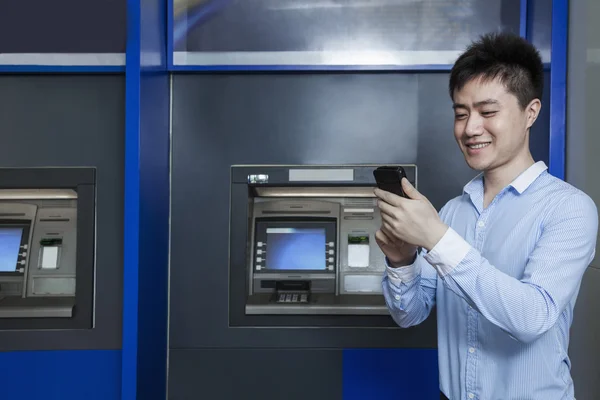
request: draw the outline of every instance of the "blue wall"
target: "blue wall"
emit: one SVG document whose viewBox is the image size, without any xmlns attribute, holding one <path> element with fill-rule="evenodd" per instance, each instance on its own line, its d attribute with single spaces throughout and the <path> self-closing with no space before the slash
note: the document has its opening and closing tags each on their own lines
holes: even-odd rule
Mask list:
<svg viewBox="0 0 600 400">
<path fill-rule="evenodd" d="M 343 355 L 343 400 L 388 399 L 400 400 L 429 399 L 439 399 L 438 361 L 436 349 L 345 349 Z"/>
<path fill-rule="evenodd" d="M 0 397 L 4 399 L 45 400 L 67 400 L 71 399 L 100 400 L 119 399 L 121 390 L 120 372 L 121 368 L 121 350 L 90 350 L 88 351 L 42 351 L 10 352 L 0 353 L 0 372 L 2 387 Z"/>
</svg>

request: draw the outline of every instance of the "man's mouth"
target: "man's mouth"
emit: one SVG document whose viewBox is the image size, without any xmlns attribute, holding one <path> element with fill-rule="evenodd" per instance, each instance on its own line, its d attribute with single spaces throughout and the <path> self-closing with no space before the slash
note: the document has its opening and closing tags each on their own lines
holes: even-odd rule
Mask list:
<svg viewBox="0 0 600 400">
<path fill-rule="evenodd" d="M 487 142 L 483 143 L 469 144 L 466 146 L 471 149 L 479 149 L 484 148 L 491 144 L 491 142 Z"/>
</svg>

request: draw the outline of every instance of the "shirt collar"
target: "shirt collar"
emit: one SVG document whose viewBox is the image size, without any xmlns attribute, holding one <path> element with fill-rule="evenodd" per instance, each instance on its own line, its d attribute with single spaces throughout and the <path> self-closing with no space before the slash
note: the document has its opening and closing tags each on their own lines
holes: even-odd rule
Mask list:
<svg viewBox="0 0 600 400">
<path fill-rule="evenodd" d="M 478 191 L 483 192 L 483 172 L 476 176 L 464 186 L 463 191 L 468 194 L 472 194 L 478 192 Z"/>
<path fill-rule="evenodd" d="M 542 161 L 538 161 L 522 173 L 515 179 L 512 181 L 511 186 L 520 194 L 524 192 L 547 168 L 546 164 Z"/>
<path fill-rule="evenodd" d="M 538 161 L 523 172 L 509 184 L 520 194 L 524 192 L 548 167 L 543 161 Z M 465 185 L 463 189 L 465 193 L 470 194 L 478 190 L 483 191 L 483 173 L 480 173 Z"/>
</svg>

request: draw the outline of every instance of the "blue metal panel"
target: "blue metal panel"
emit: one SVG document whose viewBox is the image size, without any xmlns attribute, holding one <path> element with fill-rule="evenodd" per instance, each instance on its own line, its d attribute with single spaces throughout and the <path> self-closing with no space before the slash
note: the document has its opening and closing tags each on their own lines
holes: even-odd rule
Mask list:
<svg viewBox="0 0 600 400">
<path fill-rule="evenodd" d="M 125 190 L 124 213 L 124 261 L 123 302 L 122 377 L 121 400 L 135 400 L 137 396 L 138 321 L 139 255 L 139 219 L 140 211 L 139 207 L 140 193 L 139 168 L 140 94 L 140 0 L 127 0 L 127 25 L 126 69 L 125 152 Z"/>
<path fill-rule="evenodd" d="M 564 179 L 565 177 L 566 114 L 567 78 L 567 68 L 568 56 L 567 52 L 568 40 L 568 0 L 553 0 L 552 5 L 552 17 L 551 72 L 550 117 L 550 143 L 549 172 L 556 177 Z"/>
<path fill-rule="evenodd" d="M 139 0 L 128 0 L 128 35 L 126 59 L 125 213 L 125 244 L 123 326 L 122 400 L 133 400 L 138 398 L 163 399 L 166 395 L 167 310 L 169 179 L 169 82 L 166 67 L 166 44 L 164 39 L 166 0 L 147 1 L 142 8 Z M 141 49 L 148 53 L 161 55 L 158 63 L 153 60 L 145 61 L 141 55 Z"/>
<path fill-rule="evenodd" d="M 15 399 L 74 400 L 107 400 L 120 398 L 121 380 L 119 373 L 121 365 L 121 350 L 77 350 L 75 351 L 25 351 L 0 353 L 0 373 L 2 385 L 1 399 Z"/>
<path fill-rule="evenodd" d="M 171 70 L 173 66 L 174 39 L 173 35 L 174 27 L 174 21 L 173 6 L 174 0 L 166 0 L 167 5 L 166 12 L 166 30 L 167 28 L 166 37 L 166 60 L 167 70 Z"/>
<path fill-rule="evenodd" d="M 528 28 L 530 20 L 529 17 L 529 0 L 520 0 L 520 35 L 521 37 L 529 39 L 529 35 Z"/>
<path fill-rule="evenodd" d="M 439 399 L 439 379 L 437 355 L 436 349 L 407 349 L 345 349 L 343 355 L 343 400 L 387 399 L 392 400 Z"/>
<path fill-rule="evenodd" d="M 139 399 L 166 399 L 166 383 L 168 304 L 168 259 L 169 237 L 169 202 L 170 198 L 169 185 L 169 78 L 166 71 L 162 73 L 142 74 L 141 85 L 140 124 L 140 185 L 139 274 L 138 343 L 138 383 L 137 394 Z"/>
<path fill-rule="evenodd" d="M 139 107 L 139 177 L 140 181 L 139 268 L 138 314 L 137 395 L 139 399 L 154 399 L 161 400 L 166 398 L 168 305 L 169 206 L 170 197 L 169 184 L 170 106 L 170 83 L 167 68 L 167 58 L 165 32 L 167 3 L 172 3 L 166 0 L 145 0 L 141 13 L 141 48 L 150 53 L 159 55 L 159 59 L 141 60 L 141 73 Z"/>
</svg>

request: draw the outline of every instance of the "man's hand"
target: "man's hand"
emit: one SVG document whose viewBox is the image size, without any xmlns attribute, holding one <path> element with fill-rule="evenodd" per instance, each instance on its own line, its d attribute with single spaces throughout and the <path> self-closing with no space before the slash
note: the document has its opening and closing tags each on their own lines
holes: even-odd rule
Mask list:
<svg viewBox="0 0 600 400">
<path fill-rule="evenodd" d="M 440 219 L 436 210 L 426 197 L 419 193 L 406 178 L 402 178 L 402 187 L 408 198 L 403 198 L 392 193 L 375 188 L 374 194 L 379 198 L 378 205 L 381 213 L 382 223 L 381 231 L 393 242 L 401 241 L 414 246 L 422 247 L 430 251 L 444 235 L 448 228 Z"/>
<path fill-rule="evenodd" d="M 381 229 L 376 232 L 375 237 L 377 244 L 391 263 L 392 267 L 405 266 L 411 264 L 415 257 L 417 251 L 417 247 L 406 243 L 400 240 L 391 240 Z"/>
</svg>

